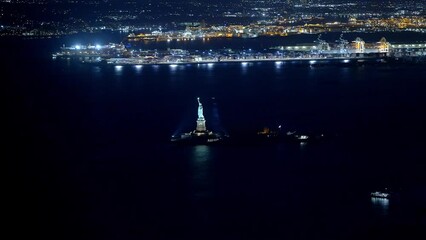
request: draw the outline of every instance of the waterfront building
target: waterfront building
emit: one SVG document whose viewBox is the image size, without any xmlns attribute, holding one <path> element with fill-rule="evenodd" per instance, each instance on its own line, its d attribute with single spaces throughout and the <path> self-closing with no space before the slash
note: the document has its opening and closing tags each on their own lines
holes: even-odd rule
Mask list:
<svg viewBox="0 0 426 240">
<path fill-rule="evenodd" d="M 357 37 L 354 42 L 356 51 L 358 53 L 364 53 L 365 51 L 365 42 L 359 37 Z"/>
<path fill-rule="evenodd" d="M 387 42 L 386 38 L 382 37 L 380 41 L 378 42 L 378 46 L 379 52 L 383 53 L 387 53 L 389 52 L 390 44 L 391 43 Z"/>
</svg>

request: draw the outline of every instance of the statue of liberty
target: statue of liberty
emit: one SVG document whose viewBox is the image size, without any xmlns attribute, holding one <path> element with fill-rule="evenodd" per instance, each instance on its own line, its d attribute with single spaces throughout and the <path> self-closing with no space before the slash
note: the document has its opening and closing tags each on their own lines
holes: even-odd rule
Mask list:
<svg viewBox="0 0 426 240">
<path fill-rule="evenodd" d="M 203 114 L 203 107 L 200 101 L 200 99 L 199 97 L 197 98 L 199 106 L 198 107 L 198 113 L 197 126 L 196 131 L 199 132 L 204 132 L 206 131 L 206 127 L 205 122 L 206 122 Z"/>
<path fill-rule="evenodd" d="M 203 107 L 200 101 L 200 98 L 199 97 L 197 98 L 199 106 L 198 107 L 198 120 L 204 120 L 203 109 Z"/>
</svg>

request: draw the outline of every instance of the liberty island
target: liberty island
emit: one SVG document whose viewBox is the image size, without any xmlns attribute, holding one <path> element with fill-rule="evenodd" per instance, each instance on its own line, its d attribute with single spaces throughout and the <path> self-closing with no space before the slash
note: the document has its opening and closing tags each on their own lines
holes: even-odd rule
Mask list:
<svg viewBox="0 0 426 240">
<path fill-rule="evenodd" d="M 206 122 L 203 111 L 203 106 L 201 102 L 199 97 L 197 98 L 198 104 L 198 115 L 196 129 L 191 132 L 184 133 L 177 136 L 173 135 L 171 139 L 172 142 L 191 144 L 199 145 L 217 143 L 221 142 L 229 136 L 223 135 L 217 132 L 209 131 L 206 127 Z"/>
</svg>

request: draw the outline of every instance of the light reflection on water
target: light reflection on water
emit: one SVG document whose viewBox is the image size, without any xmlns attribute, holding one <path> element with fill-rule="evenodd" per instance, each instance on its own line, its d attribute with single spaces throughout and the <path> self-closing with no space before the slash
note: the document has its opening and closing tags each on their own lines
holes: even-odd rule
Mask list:
<svg viewBox="0 0 426 240">
<path fill-rule="evenodd" d="M 134 66 L 137 74 L 140 74 L 143 66 L 141 65 L 136 65 Z"/>
<path fill-rule="evenodd" d="M 137 69 L 141 69 L 142 67 L 142 65 L 135 65 L 136 70 Z"/>
<path fill-rule="evenodd" d="M 115 75 L 120 76 L 118 75 L 122 75 L 123 66 L 119 65 L 117 65 L 114 67 L 115 73 Z"/>
<path fill-rule="evenodd" d="M 210 188 L 211 178 L 211 163 L 212 155 L 209 146 L 202 145 L 198 145 L 193 147 L 192 151 L 192 155 L 191 162 L 193 175 L 192 180 L 195 193 L 193 194 L 197 197 L 201 197 L 207 195 L 211 192 Z"/>
<path fill-rule="evenodd" d="M 247 74 L 247 71 L 249 64 L 248 62 L 241 62 L 241 73 L 245 75 Z"/>
<path fill-rule="evenodd" d="M 152 69 L 153 67 L 154 72 L 158 72 L 160 67 L 159 65 L 152 65 Z"/>
<path fill-rule="evenodd" d="M 281 61 L 276 61 L 275 64 L 275 71 L 278 72 L 281 70 L 284 63 Z"/>
<path fill-rule="evenodd" d="M 101 69 L 102 71 L 101 67 L 97 66 L 96 66 L 92 68 L 92 71 L 94 75 L 98 76 L 102 75 L 102 73 Z"/>
<path fill-rule="evenodd" d="M 374 208 L 378 210 L 382 215 L 388 215 L 389 207 L 389 199 L 383 198 L 372 197 L 371 200 L 372 203 Z"/>
<path fill-rule="evenodd" d="M 179 65 L 177 64 L 170 64 L 169 67 L 170 74 L 171 72 L 172 74 L 177 72 L 179 67 Z"/>
<path fill-rule="evenodd" d="M 208 146 L 204 145 L 197 145 L 199 146 L 194 146 L 193 153 L 193 160 L 197 162 L 202 162 L 206 161 L 210 159 L 210 151 Z"/>
<path fill-rule="evenodd" d="M 213 68 L 214 64 L 215 63 L 208 63 L 207 66 L 208 69 L 211 70 Z"/>
</svg>

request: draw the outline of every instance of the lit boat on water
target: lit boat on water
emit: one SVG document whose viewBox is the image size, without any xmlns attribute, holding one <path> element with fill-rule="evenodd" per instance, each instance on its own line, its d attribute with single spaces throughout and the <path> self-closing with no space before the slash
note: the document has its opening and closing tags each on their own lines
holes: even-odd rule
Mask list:
<svg viewBox="0 0 426 240">
<path fill-rule="evenodd" d="M 276 141 L 274 142 L 282 141 L 295 142 L 299 143 L 316 142 L 328 139 L 330 138 L 327 134 L 327 136 L 322 133 L 320 134 L 315 134 L 305 133 L 301 134 L 296 131 L 288 131 L 284 133 L 282 130 L 282 126 L 280 125 L 276 128 L 271 129 L 267 127 L 263 128 L 263 130 L 258 132 L 257 135 L 257 140 Z"/>
<path fill-rule="evenodd" d="M 295 136 L 297 140 L 302 141 L 308 141 L 309 140 L 309 136 L 305 135 L 297 135 Z"/>
<path fill-rule="evenodd" d="M 286 133 L 285 137 L 286 139 L 302 143 L 309 142 L 313 142 L 323 140 L 327 137 L 323 134 L 318 135 L 312 134 L 300 134 L 296 133 L 296 131 L 290 131 Z"/>
<path fill-rule="evenodd" d="M 372 198 L 382 198 L 387 199 L 391 196 L 390 195 L 389 193 L 376 191 L 377 192 L 372 192 L 371 195 Z"/>
</svg>

